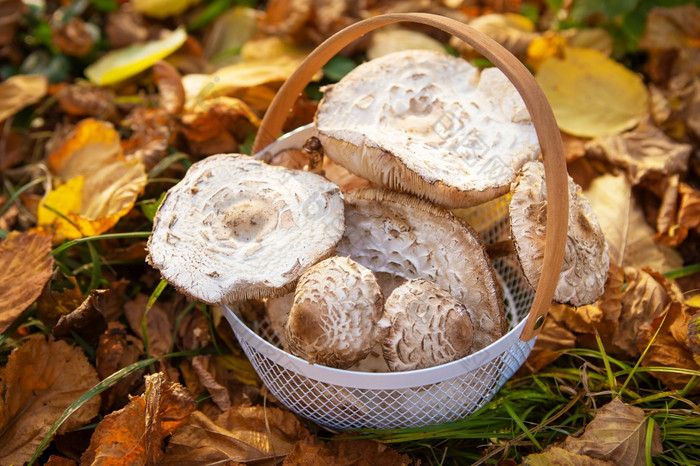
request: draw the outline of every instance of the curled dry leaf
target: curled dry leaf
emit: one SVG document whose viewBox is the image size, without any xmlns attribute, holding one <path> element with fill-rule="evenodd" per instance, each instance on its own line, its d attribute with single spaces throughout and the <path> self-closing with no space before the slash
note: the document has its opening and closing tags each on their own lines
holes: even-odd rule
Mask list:
<svg viewBox="0 0 700 466">
<path fill-rule="evenodd" d="M 119 135 L 111 123 L 89 118 L 80 121 L 68 135 L 55 146 L 46 148 L 49 152 L 48 161 L 50 170 L 64 181 L 83 175 L 92 175 L 97 169 L 118 159 L 121 151 Z"/>
<path fill-rule="evenodd" d="M 559 447 L 551 447 L 540 453 L 534 454 L 530 454 L 523 459 L 523 466 L 559 466 L 563 465 L 568 466 L 616 466 L 617 463 L 610 461 L 593 458 L 590 456 L 574 453 Z"/>
<path fill-rule="evenodd" d="M 588 156 L 603 160 L 624 170 L 633 185 L 639 184 L 642 180 L 652 177 L 661 177 L 679 173 L 687 170 L 689 157 L 692 150 L 692 145 L 678 143 L 671 139 L 662 131 L 647 120 L 634 130 L 618 135 L 601 136 L 587 143 L 586 150 Z"/>
<path fill-rule="evenodd" d="M 553 362 L 562 354 L 559 351 L 576 347 L 576 335 L 570 331 L 565 323 L 560 322 L 556 314 L 552 308 L 558 308 L 566 310 L 569 306 L 553 303 L 550 308 L 549 316 L 546 320 L 531 352 L 524 364 L 524 372 L 537 372 L 548 365 Z"/>
<path fill-rule="evenodd" d="M 146 327 L 148 344 L 152 355 L 157 356 L 165 355 L 172 350 L 176 316 L 177 312 L 177 301 L 166 308 L 157 301 L 151 308 L 146 316 Z M 124 312 L 129 325 L 134 333 L 142 339 L 145 339 L 141 326 L 149 298 L 149 296 L 140 292 L 134 299 L 124 304 Z"/>
<path fill-rule="evenodd" d="M 98 342 L 99 335 L 107 329 L 107 320 L 105 314 L 106 302 L 111 291 L 102 289 L 100 290 L 92 290 L 87 298 L 74 310 L 68 314 L 60 317 L 58 322 L 52 330 L 52 334 L 58 338 L 68 337 L 72 334 L 79 335 L 92 346 Z"/>
<path fill-rule="evenodd" d="M 601 407 L 597 412 L 594 419 L 587 425 L 582 436 L 577 438 L 568 437 L 563 444 L 563 448 L 574 453 L 587 455 L 596 458 L 611 461 L 616 464 L 622 464 L 632 466 L 646 466 L 645 451 L 648 419 L 642 409 L 624 403 L 616 397 L 613 401 Z M 653 429 L 651 443 L 651 456 L 663 453 L 659 426 L 655 425 Z"/>
<path fill-rule="evenodd" d="M 401 455 L 388 446 L 372 440 L 361 439 L 349 440 L 342 440 L 342 436 L 336 436 L 334 441 L 324 442 L 315 437 L 308 437 L 296 443 L 295 447 L 284 460 L 283 466 L 325 466 L 333 464 L 337 465 L 378 466 L 403 466 L 412 464 L 408 455 Z"/>
<path fill-rule="evenodd" d="M 10 355 L 6 366 L 0 370 L 0 392 L 4 394 L 0 400 L 0 464 L 23 464 L 29 460 L 53 424 L 69 406 L 88 390 L 98 383 L 97 374 L 79 347 L 73 347 L 62 341 L 47 340 L 42 336 L 37 335 L 30 338 Z M 58 434 L 69 432 L 84 425 L 97 415 L 100 403 L 98 398 L 91 398 L 66 420 L 58 431 Z"/>
<path fill-rule="evenodd" d="M 21 75 L 13 76 L 0 83 L 0 123 L 12 116 L 24 108 L 37 102 L 46 95 L 48 88 L 48 80 L 42 75 Z"/>
<path fill-rule="evenodd" d="M 544 60 L 537 71 L 536 78 L 548 99 L 560 128 L 573 135 L 587 137 L 615 134 L 637 125 L 647 111 L 647 92 L 641 78 L 625 67 L 596 50 L 574 47 L 566 47 L 562 57 L 551 56 Z"/>
<path fill-rule="evenodd" d="M 175 432 L 171 438 L 161 464 L 182 464 L 203 465 L 227 461 L 248 462 L 283 457 L 291 451 L 295 443 L 309 435 L 292 413 L 277 408 L 254 406 L 252 407 L 234 407 L 214 420 L 210 419 L 200 411 L 195 411 L 190 417 L 187 423 Z"/>
<path fill-rule="evenodd" d="M 136 43 L 143 42 L 148 38 L 148 31 L 141 16 L 133 10 L 133 6 L 131 2 L 121 3 L 121 5 L 118 10 L 108 16 L 105 31 L 110 43 L 113 48 L 122 48 Z"/>
<path fill-rule="evenodd" d="M 196 407 L 196 402 L 181 385 L 166 380 L 163 373 L 157 373 L 146 377 L 146 389 L 143 396 L 133 397 L 127 406 L 106 416 L 97 427 L 91 438 L 89 447 L 81 456 L 81 464 L 86 465 L 109 464 L 158 464 L 163 455 L 162 446 L 163 439 L 185 423 Z"/>
<path fill-rule="evenodd" d="M 312 13 L 313 0 L 271 0 L 268 4 L 260 23 L 261 29 L 268 34 L 282 36 L 289 36 L 299 31 L 309 19 Z"/>
<path fill-rule="evenodd" d="M 122 125 L 128 127 L 131 131 L 131 136 L 121 144 L 127 161 L 136 160 L 141 160 L 148 171 L 149 171 L 168 154 L 168 147 L 174 135 L 176 125 L 174 117 L 165 108 L 151 108 L 137 107 L 122 121 Z"/>
<path fill-rule="evenodd" d="M 667 246 L 675 247 L 682 243 L 687 237 L 690 230 L 700 228 L 700 191 L 694 189 L 689 185 L 685 183 L 680 183 L 669 188 L 676 191 L 675 196 L 672 196 L 673 203 L 666 213 L 666 217 L 661 225 L 656 239 Z M 663 209 L 658 216 L 661 221 Z"/>
<path fill-rule="evenodd" d="M 469 25 L 489 36 L 508 50 L 515 55 L 522 58 L 528 50 L 529 45 L 540 36 L 531 20 L 521 15 L 512 13 L 508 13 L 502 14 L 494 13 L 478 16 L 470 21 Z M 456 47 L 460 52 L 472 54 L 476 52 L 470 47 L 461 41 L 453 40 L 449 43 Z"/>
<path fill-rule="evenodd" d="M 52 26 L 52 40 L 54 45 L 67 55 L 78 57 L 83 57 L 91 51 L 95 42 L 95 37 L 91 31 L 89 26 L 79 17 L 73 17 L 66 21 L 60 21 Z"/>
<path fill-rule="evenodd" d="M 176 68 L 167 62 L 162 60 L 155 63 L 153 66 L 154 79 L 160 95 L 160 105 L 169 113 L 173 115 L 179 114 L 184 107 L 185 99 L 185 93 L 180 74 Z"/>
<path fill-rule="evenodd" d="M 689 321 L 687 327 L 687 335 L 689 347 L 693 355 L 695 361 L 700 367 L 700 310 L 694 314 Z M 693 307 L 700 308 L 700 306 L 695 306 Z"/>
<path fill-rule="evenodd" d="M 96 351 L 96 365 L 98 376 L 102 380 L 123 368 L 138 361 L 143 352 L 143 346 L 137 338 L 127 332 L 125 326 L 118 322 L 110 322 L 106 331 L 100 336 Z M 117 407 L 125 405 L 130 393 L 137 393 L 136 389 L 142 378 L 143 370 L 130 373 L 102 394 L 103 406 L 107 408 Z"/>
<path fill-rule="evenodd" d="M 51 241 L 50 237 L 28 233 L 11 232 L 0 244 L 0 270 L 12 272 L 0 274 L 0 333 L 4 332 L 21 313 L 40 296 L 42 289 L 51 276 L 53 264 L 53 257 L 49 255 L 51 248 Z"/>
<path fill-rule="evenodd" d="M 690 346 L 688 331 L 688 326 L 696 309 L 676 301 L 671 303 L 665 316 L 659 316 L 649 325 L 643 329 L 637 342 L 638 349 L 640 353 L 650 346 L 642 360 L 642 365 L 648 367 L 671 367 L 691 370 L 696 372 L 700 371 L 700 366 L 696 360 Z M 659 372 L 651 371 L 650 374 L 662 381 L 668 388 L 680 390 L 686 386 L 693 376 L 676 372 Z M 699 393 L 700 389 L 696 386 L 692 393 Z M 659 331 L 654 340 L 651 340 L 658 329 Z"/>
<path fill-rule="evenodd" d="M 114 94 L 109 90 L 102 87 L 86 84 L 70 84 L 62 88 L 57 95 L 59 105 L 63 111 L 70 115 L 79 116 L 89 116 L 97 118 L 107 118 L 114 110 Z"/>
</svg>

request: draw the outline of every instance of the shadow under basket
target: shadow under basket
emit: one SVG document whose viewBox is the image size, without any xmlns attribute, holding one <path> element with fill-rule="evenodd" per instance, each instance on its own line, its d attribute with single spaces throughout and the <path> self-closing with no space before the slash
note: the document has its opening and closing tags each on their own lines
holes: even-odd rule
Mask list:
<svg viewBox="0 0 700 466">
<path fill-rule="evenodd" d="M 229 322 L 248 358 L 271 393 L 290 410 L 323 426 L 339 430 L 359 428 L 383 429 L 425 426 L 453 421 L 470 415 L 487 403 L 524 362 L 533 347 L 535 339 L 525 342 L 519 339 L 535 293 L 527 282 L 514 255 L 497 259 L 493 263 L 502 292 L 509 328 L 508 333 L 484 349 L 458 360 L 435 367 L 405 372 L 385 373 L 367 373 L 336 369 L 309 363 L 282 350 L 267 321 L 246 323 L 227 306 L 222 306 L 222 311 Z M 488 244 L 506 239 L 508 235 L 508 196 L 504 196 L 479 206 L 460 210 L 460 216 L 466 219 L 479 234 L 484 243 Z M 281 138 L 265 151 L 269 157 L 272 148 L 275 152 L 301 146 L 310 134 L 310 128 L 301 128 Z"/>
</svg>

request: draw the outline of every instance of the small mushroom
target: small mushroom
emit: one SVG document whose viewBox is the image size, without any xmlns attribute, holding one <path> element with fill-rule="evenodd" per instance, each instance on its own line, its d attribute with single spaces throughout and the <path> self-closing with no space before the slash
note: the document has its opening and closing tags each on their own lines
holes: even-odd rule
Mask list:
<svg viewBox="0 0 700 466">
<path fill-rule="evenodd" d="M 288 346 L 292 353 L 310 362 L 338 368 L 347 368 L 366 357 L 379 340 L 385 336 L 388 331 L 385 321 L 381 321 L 383 314 L 383 295 L 371 271 L 347 257 L 331 257 L 310 268 L 300 278 L 285 327 Z"/>
<path fill-rule="evenodd" d="M 408 281 L 395 289 L 385 302 L 385 317 L 391 324 L 388 334 L 382 342 L 384 357 L 391 371 L 404 371 L 431 367 L 453 361 L 469 354 L 473 341 L 473 329 L 471 319 L 464 305 L 433 282 L 421 279 Z"/>
<path fill-rule="evenodd" d="M 335 85 L 327 87 L 316 115 L 317 136 L 323 145 L 325 155 L 352 172 L 381 186 L 414 194 L 448 208 L 476 205 L 508 192 L 517 172 L 526 161 L 535 159 L 539 153 L 539 145 L 534 126 L 523 101 L 513 85 L 499 69 L 491 68 L 481 71 L 462 59 L 435 52 L 422 50 L 408 50 L 387 55 L 358 66 Z"/>
<path fill-rule="evenodd" d="M 569 211 L 567 241 L 562 269 L 554 296 L 554 301 L 575 306 L 587 305 L 596 301 L 603 292 L 608 273 L 609 263 L 608 246 L 591 205 L 583 194 L 581 188 L 569 176 Z M 514 186 L 509 208 L 511 235 L 517 256 L 527 280 L 532 287 L 536 288 L 539 283 L 545 248 L 546 198 L 546 187 L 544 175 L 544 165 L 537 160 L 525 164 Z"/>
<path fill-rule="evenodd" d="M 148 245 L 148 262 L 160 271 L 163 277 L 184 294 L 208 303 L 229 303 L 240 300 L 282 295 L 292 290 L 298 277 L 310 266 L 330 255 L 342 235 L 344 228 L 342 193 L 336 185 L 315 174 L 267 165 L 244 155 L 221 154 L 209 157 L 192 165 L 182 180 L 168 192 L 157 212 Z"/>
<path fill-rule="evenodd" d="M 336 249 L 336 254 L 349 257 L 368 268 L 377 275 L 386 274 L 382 281 L 393 288 L 400 280 L 425 279 L 434 282 L 465 306 L 470 315 L 474 329 L 474 351 L 484 348 L 504 335 L 507 325 L 498 282 L 482 242 L 474 231 L 465 223 L 446 210 L 413 196 L 380 189 L 366 189 L 351 193 L 346 196 L 345 218 L 346 230 Z"/>
</svg>

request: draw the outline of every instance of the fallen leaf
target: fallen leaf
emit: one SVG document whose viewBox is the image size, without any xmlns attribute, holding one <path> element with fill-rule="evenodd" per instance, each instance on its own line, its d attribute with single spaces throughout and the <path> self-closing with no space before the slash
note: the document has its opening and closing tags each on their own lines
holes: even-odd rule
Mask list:
<svg viewBox="0 0 700 466">
<path fill-rule="evenodd" d="M 587 425 L 583 434 L 579 438 L 567 437 L 563 444 L 563 448 L 574 453 L 586 455 L 596 458 L 611 461 L 616 464 L 622 464 L 632 466 L 646 466 L 645 451 L 648 419 L 642 409 L 623 403 L 618 397 L 614 400 L 598 409 L 594 419 Z M 651 444 L 651 455 L 655 456 L 663 452 L 659 426 L 655 425 L 653 429 Z"/>
<path fill-rule="evenodd" d="M 619 463 L 595 458 L 590 456 L 574 453 L 559 447 L 551 447 L 540 453 L 527 455 L 522 462 L 523 466 L 614 466 Z"/>
<path fill-rule="evenodd" d="M 53 326 L 62 315 L 68 314 L 74 310 L 85 300 L 76 279 L 72 276 L 66 276 L 57 271 L 53 276 L 36 301 L 39 318 L 49 326 Z"/>
<path fill-rule="evenodd" d="M 685 183 L 678 183 L 678 177 L 671 177 L 671 180 L 676 182 L 669 185 L 665 191 L 671 194 L 664 196 L 657 223 L 657 229 L 659 232 L 655 238 L 663 244 L 673 247 L 680 245 L 687 237 L 690 230 L 700 228 L 700 192 L 694 189 L 689 185 Z"/>
<path fill-rule="evenodd" d="M 166 380 L 163 372 L 146 376 L 146 389 L 143 396 L 133 397 L 127 406 L 106 416 L 98 425 L 90 441 L 90 445 L 81 458 L 81 465 L 159 464 L 163 453 L 162 440 L 187 421 L 197 404 L 181 385 Z"/>
<path fill-rule="evenodd" d="M 24 108 L 37 102 L 46 95 L 48 88 L 48 80 L 42 75 L 32 74 L 34 75 L 21 75 L 13 76 L 0 83 L 0 123 L 12 116 Z"/>
<path fill-rule="evenodd" d="M 182 111 L 185 101 L 185 93 L 180 74 L 174 66 L 164 61 L 158 61 L 153 66 L 154 79 L 160 95 L 160 104 L 166 111 L 172 115 L 177 115 Z"/>
<path fill-rule="evenodd" d="M 175 323 L 177 310 L 176 309 L 182 301 L 172 303 L 166 308 L 157 302 L 151 307 L 146 317 L 146 325 L 148 345 L 152 356 L 161 356 L 170 352 L 172 348 L 174 340 Z M 150 296 L 140 293 L 132 300 L 124 304 L 124 313 L 131 329 L 139 337 L 144 339 L 142 332 L 142 322 Z"/>
<path fill-rule="evenodd" d="M 57 21 L 51 28 L 53 44 L 66 55 L 78 57 L 83 57 L 91 51 L 95 43 L 95 39 L 90 29 L 95 29 L 95 25 L 87 24 L 79 17 L 73 17 L 65 21 Z"/>
<path fill-rule="evenodd" d="M 155 63 L 171 54 L 183 45 L 187 37 L 185 29 L 180 27 L 162 39 L 120 49 L 109 52 L 90 65 L 85 70 L 85 74 L 88 79 L 95 84 L 102 85 L 114 84 L 137 74 L 149 68 Z"/>
<path fill-rule="evenodd" d="M 106 331 L 100 336 L 95 355 L 97 372 L 100 379 L 103 380 L 117 371 L 139 360 L 143 352 L 143 346 L 137 338 L 126 332 L 126 328 L 120 322 L 110 322 Z M 139 370 L 126 376 L 102 394 L 103 408 L 107 409 L 124 406 L 130 393 L 138 393 L 137 389 L 142 380 L 143 370 Z"/>
<path fill-rule="evenodd" d="M 662 177 L 687 171 L 689 157 L 692 150 L 692 145 L 678 143 L 668 137 L 658 128 L 648 121 L 631 131 L 618 135 L 601 136 L 591 141 L 586 144 L 587 156 L 607 161 L 611 164 L 624 170 L 633 185 L 639 184 L 642 180 L 652 177 Z"/>
<path fill-rule="evenodd" d="M 404 466 L 412 463 L 408 455 L 401 455 L 387 445 L 382 444 L 375 441 L 364 439 L 344 440 L 342 435 L 334 437 L 333 441 L 324 442 L 315 437 L 308 437 L 297 442 L 292 450 L 283 462 L 283 466 L 316 466 L 339 465 L 372 466 Z"/>
<path fill-rule="evenodd" d="M 118 10 L 108 15 L 105 30 L 108 39 L 112 47 L 117 49 L 143 42 L 148 38 L 148 31 L 144 24 L 143 17 L 134 11 L 131 1 L 121 4 Z"/>
<path fill-rule="evenodd" d="M 531 20 L 521 15 L 512 13 L 498 14 L 500 13 L 492 13 L 478 16 L 469 22 L 470 26 L 489 36 L 505 48 L 518 57 L 524 57 L 530 44 L 540 36 Z M 456 47 L 461 53 L 465 53 L 470 55 L 474 53 L 473 49 L 461 41 L 451 41 L 450 44 Z"/>
<path fill-rule="evenodd" d="M 700 366 L 700 311 L 697 311 L 690 319 L 687 326 L 687 333 L 688 343 L 694 359 L 697 365 Z M 700 308 L 700 293 L 694 297 L 697 303 L 691 303 L 691 300 L 687 300 L 686 304 L 695 308 Z"/>
<path fill-rule="evenodd" d="M 605 174 L 593 180 L 588 188 L 584 192 L 595 213 L 608 244 L 612 262 L 625 266 L 647 266 L 660 272 L 664 272 L 682 267 L 683 260 L 677 251 L 654 241 L 656 232 L 646 221 L 642 212 L 632 198 L 632 187 L 625 176 L 615 176 L 611 174 Z"/>
<path fill-rule="evenodd" d="M 618 133 L 637 125 L 647 110 L 647 91 L 640 77 L 597 50 L 573 47 L 564 49 L 563 59 L 552 55 L 544 60 L 537 71 L 536 78 L 548 99 L 561 129 L 575 136 L 593 137 Z"/>
<path fill-rule="evenodd" d="M 191 362 L 192 367 L 197 375 L 201 384 L 209 393 L 213 401 L 221 411 L 228 411 L 231 407 L 231 401 L 226 387 L 218 383 L 215 378 L 207 369 L 208 363 L 212 356 L 195 356 Z"/>
<path fill-rule="evenodd" d="M 647 325 L 637 341 L 638 349 L 641 353 L 649 346 L 642 361 L 642 366 L 649 367 L 656 367 L 660 366 L 685 369 L 700 372 L 700 367 L 693 357 L 688 337 L 688 327 L 694 312 L 692 308 L 683 303 L 673 302 L 669 305 L 666 315 L 658 317 L 649 325 Z M 657 372 L 653 371 L 649 373 L 662 381 L 668 388 L 680 390 L 686 387 L 692 376 L 676 372 Z M 692 393 L 699 393 L 700 387 L 696 386 Z M 659 327 L 660 329 L 652 343 L 654 335 Z"/>
<path fill-rule="evenodd" d="M 0 370 L 0 393 L 4 393 L 0 400 L 0 464 L 23 464 L 29 460 L 53 424 L 69 406 L 88 390 L 99 382 L 94 369 L 80 348 L 71 346 L 62 341 L 46 340 L 41 334 L 30 338 L 9 356 L 6 366 Z M 59 434 L 71 431 L 86 424 L 98 414 L 99 398 L 95 397 L 85 403 L 65 421 L 58 431 Z"/>
<path fill-rule="evenodd" d="M 551 309 L 549 317 L 546 320 L 531 352 L 524 364 L 524 368 L 526 368 L 528 373 L 532 373 L 537 372 L 553 362 L 561 355 L 560 351 L 565 349 L 574 348 L 576 344 L 576 336 L 566 326 L 553 317 Z M 564 305 L 553 303 L 551 307 L 567 307 Z"/>
<path fill-rule="evenodd" d="M 428 50 L 443 53 L 445 53 L 445 48 L 441 42 L 428 35 L 421 32 L 394 26 L 393 28 L 382 28 L 373 33 L 371 40 L 366 52 L 367 58 L 371 60 L 394 52 L 413 49 Z"/>
<path fill-rule="evenodd" d="M 309 435 L 292 413 L 276 408 L 255 406 L 253 407 L 233 407 L 213 421 L 199 411 L 195 411 L 190 417 L 187 423 L 176 431 L 171 438 L 161 464 L 209 464 L 226 461 L 246 462 L 283 457 L 290 452 L 297 441 Z"/>
<path fill-rule="evenodd" d="M 51 251 L 51 238 L 47 236 L 13 231 L 0 243 L 0 270 L 12 272 L 0 274 L 0 333 L 4 332 L 21 313 L 39 297 L 45 284 L 52 275 L 53 257 L 49 255 Z"/>
<path fill-rule="evenodd" d="M 695 5 L 685 5 L 677 7 L 666 8 L 658 7 L 651 10 L 647 16 L 644 34 L 637 46 L 641 49 L 649 51 L 650 56 L 648 66 L 651 76 L 657 81 L 661 81 L 670 76 L 686 73 L 693 75 L 700 72 L 700 22 L 700 9 Z M 671 64 L 667 62 L 664 56 L 664 51 L 675 50 Z"/>
<path fill-rule="evenodd" d="M 81 175 L 86 176 L 91 175 L 98 169 L 119 159 L 121 150 L 119 134 L 111 123 L 90 118 L 80 121 L 68 135 L 49 152 L 48 161 L 50 170 L 63 180 L 66 181 Z"/>
<path fill-rule="evenodd" d="M 264 32 L 271 35 L 286 36 L 294 34 L 300 30 L 310 17 L 312 12 L 313 2 L 309 0 L 272 0 L 268 2 L 263 18 L 261 18 L 260 25 Z"/>
<path fill-rule="evenodd" d="M 114 94 L 109 90 L 103 87 L 86 84 L 73 84 L 64 86 L 57 94 L 58 102 L 62 110 L 68 114 L 76 116 L 89 116 L 97 118 L 106 119 L 113 112 L 115 107 L 114 100 Z"/>
<path fill-rule="evenodd" d="M 122 125 L 131 130 L 131 136 L 126 140 L 122 141 L 122 150 L 127 161 L 140 160 L 149 171 L 168 154 L 169 145 L 174 137 L 176 124 L 174 117 L 163 108 L 151 108 L 137 107 L 122 121 Z"/>
<path fill-rule="evenodd" d="M 76 334 L 83 338 L 91 347 L 97 344 L 100 334 L 106 330 L 107 326 L 106 316 L 104 314 L 103 308 L 110 292 L 109 290 L 91 290 L 89 295 L 75 310 L 68 314 L 61 316 L 52 330 L 53 336 L 57 338 L 64 338 Z"/>
<path fill-rule="evenodd" d="M 0 48 L 12 42 L 15 38 L 15 33 L 17 24 L 22 17 L 23 3 L 21 0 L 2 0 L 0 3 Z"/>
<path fill-rule="evenodd" d="M 257 28 L 256 11 L 253 9 L 240 6 L 235 6 L 217 18 L 211 26 L 204 42 L 204 56 L 209 60 L 216 63 L 220 66 L 231 64 L 229 60 L 240 61 L 239 53 L 231 54 L 240 50 L 245 43 L 250 40 Z"/>
<path fill-rule="evenodd" d="M 688 141 L 691 137 L 700 138 L 700 77 L 687 74 L 679 74 L 671 77 L 668 82 L 667 87 L 663 89 L 651 85 L 653 104 L 651 108 L 653 121 L 667 134 L 675 139 Z"/>
<path fill-rule="evenodd" d="M 197 4 L 201 0 L 132 0 L 132 4 L 135 11 L 149 17 L 160 19 L 162 19 L 179 14 L 183 12 L 192 6 Z"/>
</svg>

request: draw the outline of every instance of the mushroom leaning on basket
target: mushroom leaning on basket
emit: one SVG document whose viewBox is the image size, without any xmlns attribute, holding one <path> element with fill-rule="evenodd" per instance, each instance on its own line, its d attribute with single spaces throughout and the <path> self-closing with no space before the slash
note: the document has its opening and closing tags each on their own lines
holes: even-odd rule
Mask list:
<svg viewBox="0 0 700 466">
<path fill-rule="evenodd" d="M 209 157 L 192 165 L 182 180 L 167 193 L 155 216 L 153 230 L 148 242 L 148 262 L 160 271 L 163 277 L 185 295 L 210 304 L 225 304 L 240 300 L 282 295 L 293 289 L 298 278 L 308 267 L 331 255 L 344 230 L 343 197 L 338 187 L 321 176 L 306 172 L 267 165 L 246 155 L 222 154 Z"/>
<path fill-rule="evenodd" d="M 593 303 L 603 294 L 609 266 L 608 246 L 591 205 L 583 194 L 581 189 L 569 175 L 569 212 L 566 249 L 561 272 L 554 296 L 554 301 L 575 306 L 581 306 Z M 530 285 L 535 289 L 538 285 L 543 261 L 546 213 L 546 185 L 544 179 L 544 165 L 537 160 L 524 165 L 513 187 L 513 191 L 509 206 L 509 212 L 512 242 L 524 274 Z"/>
<path fill-rule="evenodd" d="M 384 187 L 414 194 L 449 208 L 464 207 L 479 204 L 508 192 L 517 172 L 526 161 L 536 159 L 540 150 L 535 129 L 524 103 L 514 86 L 498 68 L 489 68 L 481 71 L 462 59 L 430 51 L 409 50 L 390 54 L 360 65 L 336 84 L 326 88 L 315 119 L 317 136 L 322 144 L 325 155 L 354 173 Z"/>
</svg>

